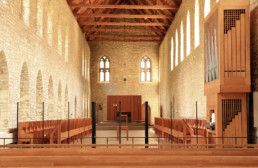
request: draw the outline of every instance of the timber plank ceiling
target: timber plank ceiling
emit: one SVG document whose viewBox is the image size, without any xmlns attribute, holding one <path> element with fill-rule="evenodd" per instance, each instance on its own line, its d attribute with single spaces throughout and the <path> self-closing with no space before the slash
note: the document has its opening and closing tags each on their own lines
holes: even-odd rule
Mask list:
<svg viewBox="0 0 258 168">
<path fill-rule="evenodd" d="M 160 42 L 162 41 L 178 10 L 182 1 L 183 0 L 66 0 L 75 17 L 82 31 L 85 35 L 86 40 L 89 42 L 105 41 L 109 41 L 142 42 Z"/>
</svg>

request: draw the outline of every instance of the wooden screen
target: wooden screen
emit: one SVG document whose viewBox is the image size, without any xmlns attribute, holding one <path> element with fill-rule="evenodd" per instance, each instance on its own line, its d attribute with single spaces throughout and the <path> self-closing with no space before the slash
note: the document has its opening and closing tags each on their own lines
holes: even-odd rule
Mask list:
<svg viewBox="0 0 258 168">
<path fill-rule="evenodd" d="M 111 121 L 116 120 L 116 116 L 115 111 L 119 111 L 119 101 L 121 101 L 121 111 L 124 112 L 131 112 L 131 121 L 140 121 L 141 119 L 141 96 L 139 95 L 114 95 L 110 96 L 107 96 L 107 120 Z M 117 107 L 115 106 L 116 104 L 117 106 Z"/>
</svg>

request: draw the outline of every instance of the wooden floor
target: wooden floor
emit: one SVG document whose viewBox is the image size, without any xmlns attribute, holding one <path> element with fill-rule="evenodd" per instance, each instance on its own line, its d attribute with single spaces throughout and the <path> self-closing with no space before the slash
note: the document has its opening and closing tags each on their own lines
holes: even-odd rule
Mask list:
<svg viewBox="0 0 258 168">
<path fill-rule="evenodd" d="M 258 168 L 258 149 L 186 149 L 188 148 L 180 149 L 138 149 L 128 149 L 124 148 L 120 149 L 96 149 L 86 148 L 82 149 L 64 148 L 59 149 L 47 148 L 32 148 L 28 149 L 0 149 L 0 167 L 86 167 L 121 167 L 125 168 L 130 167 L 254 167 Z"/>
</svg>

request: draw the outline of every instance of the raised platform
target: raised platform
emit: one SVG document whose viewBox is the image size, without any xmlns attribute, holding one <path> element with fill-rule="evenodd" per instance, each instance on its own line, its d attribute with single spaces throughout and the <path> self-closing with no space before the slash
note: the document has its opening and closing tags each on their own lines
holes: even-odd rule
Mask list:
<svg viewBox="0 0 258 168">
<path fill-rule="evenodd" d="M 116 130 L 116 128 L 119 124 L 118 122 L 112 121 L 104 121 L 106 122 L 101 122 L 97 124 L 96 129 L 99 130 Z M 145 123 L 143 122 L 129 122 L 128 124 L 129 130 L 144 130 L 145 128 Z M 125 126 L 125 122 L 122 122 L 121 125 L 124 126 Z M 149 127 L 154 127 L 151 125 L 149 125 Z"/>
</svg>

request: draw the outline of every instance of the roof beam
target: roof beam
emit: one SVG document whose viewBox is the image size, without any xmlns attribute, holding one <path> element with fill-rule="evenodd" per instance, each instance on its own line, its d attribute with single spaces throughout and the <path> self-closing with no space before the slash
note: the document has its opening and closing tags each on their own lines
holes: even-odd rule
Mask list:
<svg viewBox="0 0 258 168">
<path fill-rule="evenodd" d="M 169 26 L 169 24 L 165 23 L 145 23 L 129 22 L 80 22 L 80 24 L 89 25 L 101 25 L 116 26 Z"/>
<path fill-rule="evenodd" d="M 128 35 L 116 34 L 98 34 L 94 35 L 85 35 L 88 37 L 93 37 L 91 36 L 96 37 L 100 37 L 115 38 L 129 38 L 127 37 L 132 38 L 146 38 L 144 39 L 149 38 L 158 39 L 163 38 L 163 36 L 155 35 L 130 35 L 126 34 Z"/>
<path fill-rule="evenodd" d="M 168 5 L 104 5 L 88 4 L 83 5 L 81 4 L 70 4 L 71 7 L 81 7 L 94 9 L 96 8 L 100 9 L 109 8 L 115 9 L 113 8 L 122 9 L 159 9 L 163 10 L 161 9 L 173 10 L 178 9 L 178 6 L 172 5 L 174 6 Z"/>
<path fill-rule="evenodd" d="M 169 19 L 171 19 L 173 18 L 173 16 L 165 15 L 142 15 L 126 14 L 77 14 L 76 17 L 83 18 L 94 18 L 98 17 L 105 18 L 145 18 L 143 19 L 152 18 Z"/>
<path fill-rule="evenodd" d="M 104 40 L 92 40 L 87 42 L 159 42 L 159 43 L 163 41 L 161 40 L 114 40 L 104 39 L 106 40 L 102 39 Z"/>
<path fill-rule="evenodd" d="M 83 29 L 87 32 L 157 32 L 166 33 L 166 30 L 164 29 L 131 29 L 133 28 L 127 29 L 119 29 L 103 28 L 85 28 Z"/>
<path fill-rule="evenodd" d="M 144 9 L 136 10 L 138 9 L 133 9 L 133 11 L 137 12 L 135 13 L 146 14 L 154 14 L 152 13 L 148 10 L 142 10 Z M 147 18 L 146 21 L 147 22 L 151 22 L 149 23 L 154 22 L 156 22 L 152 20 L 154 19 Z M 138 5 L 140 4 L 135 4 L 137 3 L 132 0 L 130 0 L 130 3 L 134 5 Z M 153 29 L 160 29 L 165 27 L 153 27 Z M 162 34 L 158 32 L 153 32 L 155 33 L 151 33 L 157 35 L 158 34 Z"/>
</svg>

